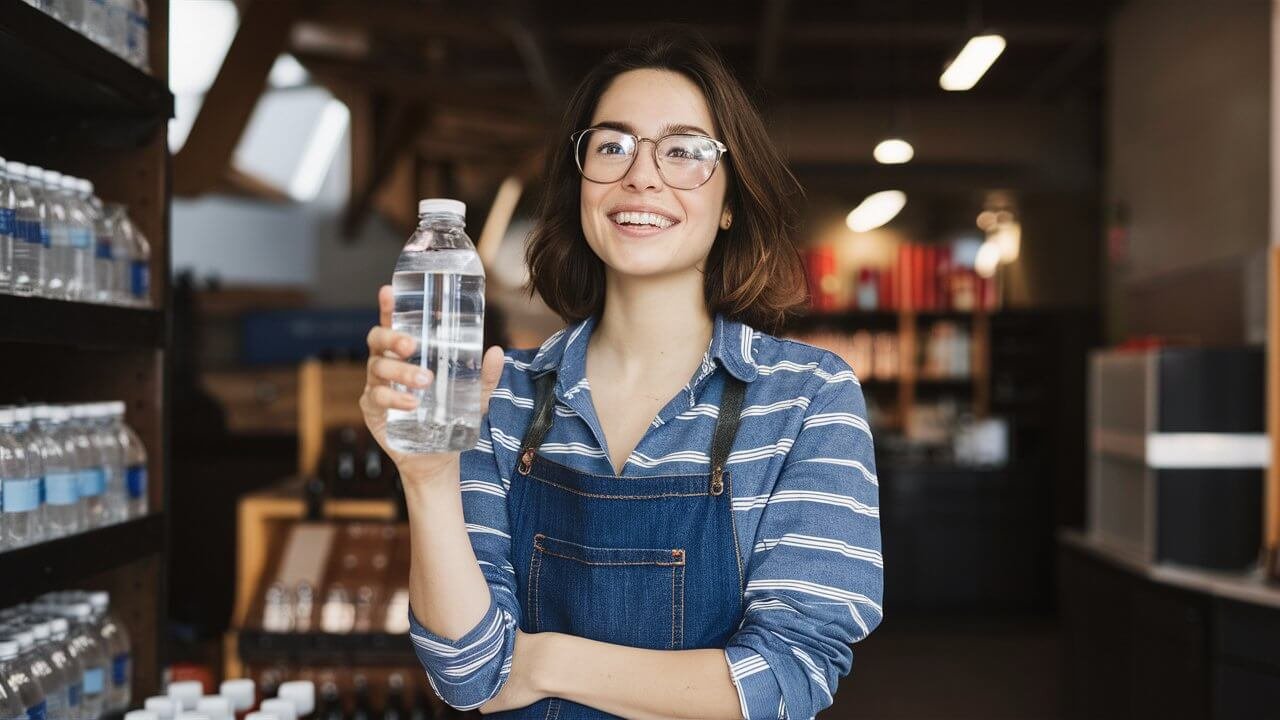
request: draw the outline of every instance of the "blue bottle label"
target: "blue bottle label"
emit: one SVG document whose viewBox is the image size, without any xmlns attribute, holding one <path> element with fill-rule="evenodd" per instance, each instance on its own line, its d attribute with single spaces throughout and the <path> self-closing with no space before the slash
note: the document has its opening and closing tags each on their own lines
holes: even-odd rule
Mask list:
<svg viewBox="0 0 1280 720">
<path fill-rule="evenodd" d="M 103 468 L 93 468 L 80 471 L 78 474 L 78 484 L 80 497 L 95 497 L 102 494 L 105 490 L 106 480 L 105 472 Z"/>
<path fill-rule="evenodd" d="M 15 219 L 15 225 L 16 229 L 15 238 L 31 244 L 38 244 L 39 240 L 39 230 L 38 223 L 30 221 L 18 220 Z"/>
<path fill-rule="evenodd" d="M 85 669 L 83 681 L 83 692 L 87 695 L 97 695 L 102 693 L 104 688 L 104 671 L 102 667 Z"/>
<path fill-rule="evenodd" d="M 139 464 L 128 466 L 126 474 L 126 485 L 129 498 L 136 500 L 145 496 L 147 488 L 147 469 L 145 465 Z"/>
<path fill-rule="evenodd" d="M 82 688 L 80 682 L 76 682 L 68 685 L 67 693 L 68 707 L 75 708 L 80 705 Z"/>
<path fill-rule="evenodd" d="M 69 244 L 73 247 L 79 249 L 88 249 L 94 245 L 94 238 L 93 234 L 90 230 L 83 228 L 74 228 L 68 233 L 69 237 Z"/>
<path fill-rule="evenodd" d="M 26 478 L 22 479 L 4 479 L 4 512 L 11 513 L 32 511 L 39 508 L 39 502 L 40 482 L 39 478 Z"/>
<path fill-rule="evenodd" d="M 78 477 L 77 473 L 50 473 L 45 476 L 46 503 L 55 506 L 75 505 L 79 500 Z"/>
<path fill-rule="evenodd" d="M 51 247 L 51 235 L 49 226 L 42 223 L 38 225 L 38 243 L 44 247 L 47 248 Z"/>
<path fill-rule="evenodd" d="M 0 208 L 0 235 L 15 236 L 17 232 L 16 211 L 12 209 Z"/>
<path fill-rule="evenodd" d="M 95 252 L 96 258 L 110 260 L 112 257 L 112 251 L 111 240 L 109 236 L 99 236 L 96 241 Z"/>
<path fill-rule="evenodd" d="M 128 670 L 130 658 L 128 653 L 121 653 L 115 654 L 112 664 L 112 677 L 113 685 L 117 687 L 124 686 L 127 681 Z"/>
<path fill-rule="evenodd" d="M 139 260 L 133 260 L 131 263 L 131 278 L 132 286 L 131 288 L 133 296 L 137 298 L 144 298 L 148 296 L 149 292 L 149 266 L 147 261 Z"/>
<path fill-rule="evenodd" d="M 26 714 L 27 720 L 46 720 L 46 713 L 47 703 L 43 699 L 40 703 L 27 709 Z"/>
</svg>

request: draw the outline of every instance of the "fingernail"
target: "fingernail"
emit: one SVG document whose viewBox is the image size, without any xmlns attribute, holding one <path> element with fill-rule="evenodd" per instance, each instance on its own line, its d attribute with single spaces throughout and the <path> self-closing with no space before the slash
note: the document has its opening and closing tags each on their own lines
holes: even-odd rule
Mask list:
<svg viewBox="0 0 1280 720">
<path fill-rule="evenodd" d="M 417 385 L 424 386 L 428 384 L 430 380 L 429 374 L 425 372 L 420 372 L 416 374 L 414 380 Z"/>
</svg>

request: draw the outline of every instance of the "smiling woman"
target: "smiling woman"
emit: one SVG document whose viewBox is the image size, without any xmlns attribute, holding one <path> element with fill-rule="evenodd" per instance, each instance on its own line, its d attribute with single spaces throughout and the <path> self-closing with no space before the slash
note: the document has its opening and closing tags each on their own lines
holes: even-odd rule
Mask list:
<svg viewBox="0 0 1280 720">
<path fill-rule="evenodd" d="M 832 352 L 770 335 L 805 300 L 803 271 L 794 236 L 794 198 L 801 192 L 741 87 L 705 41 L 665 30 L 612 54 L 593 70 L 575 93 L 548 156 L 547 185 L 527 251 L 532 287 L 568 324 L 539 347 L 486 353 L 483 374 L 489 394 L 476 448 L 458 455 L 393 455 L 404 481 L 412 540 L 410 629 L 415 649 L 438 695 L 454 706 L 514 718 L 809 718 L 832 704 L 837 684 L 852 668 L 851 644 L 865 638 L 883 619 L 878 493 L 872 438 L 860 385 L 850 367 Z M 413 341 L 379 326 L 370 335 L 370 376 L 361 407 L 380 442 L 385 408 L 414 400 L 385 386 L 389 381 L 428 386 L 402 359 Z M 379 298 L 389 316 L 390 293 Z"/>
</svg>

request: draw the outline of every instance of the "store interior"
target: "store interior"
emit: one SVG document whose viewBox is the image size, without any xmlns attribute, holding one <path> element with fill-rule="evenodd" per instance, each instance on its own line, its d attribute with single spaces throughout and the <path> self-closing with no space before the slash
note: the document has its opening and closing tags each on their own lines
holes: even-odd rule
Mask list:
<svg viewBox="0 0 1280 720">
<path fill-rule="evenodd" d="M 301 680 L 315 689 L 304 716 L 333 720 L 475 717 L 436 698 L 408 640 L 409 533 L 397 469 L 369 435 L 356 402 L 366 379 L 367 331 L 378 323 L 377 288 L 389 282 L 422 198 L 459 198 L 486 275 L 485 347 L 534 348 L 565 324 L 527 286 L 524 253 L 560 115 L 579 78 L 607 52 L 671 21 L 704 35 L 743 82 L 804 193 L 799 228 L 810 297 L 780 335 L 836 352 L 858 375 L 875 441 L 885 586 L 883 624 L 861 642 L 824 718 L 1260 718 L 1280 708 L 1280 252 L 1275 189 L 1278 10 L 1267 0 L 908 1 L 591 4 L 581 2 L 470 4 L 446 0 L 10 0 L 0 6 L 0 157 L 0 241 L 0 368 L 0 670 L 87 631 L 104 673 L 84 684 L 86 717 L 122 717 L 154 696 L 227 694 L 288 698 Z M 48 679 L 47 718 L 78 717 L 67 707 L 75 661 Z"/>
</svg>

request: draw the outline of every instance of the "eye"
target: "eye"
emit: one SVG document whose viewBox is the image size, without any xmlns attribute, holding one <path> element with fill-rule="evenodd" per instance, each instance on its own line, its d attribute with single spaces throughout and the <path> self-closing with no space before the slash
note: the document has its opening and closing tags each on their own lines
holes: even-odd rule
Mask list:
<svg viewBox="0 0 1280 720">
<path fill-rule="evenodd" d="M 596 150 L 597 154 L 608 155 L 625 155 L 627 151 L 621 143 L 615 142 L 604 142 L 599 145 Z"/>
</svg>

